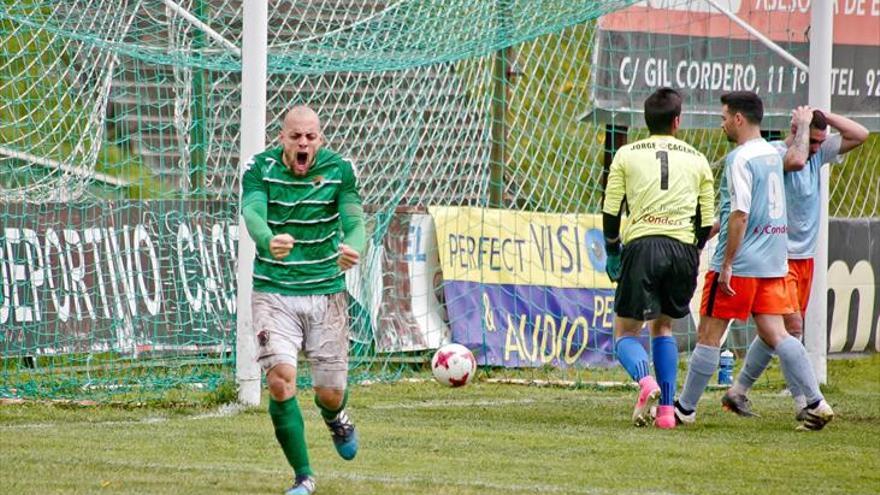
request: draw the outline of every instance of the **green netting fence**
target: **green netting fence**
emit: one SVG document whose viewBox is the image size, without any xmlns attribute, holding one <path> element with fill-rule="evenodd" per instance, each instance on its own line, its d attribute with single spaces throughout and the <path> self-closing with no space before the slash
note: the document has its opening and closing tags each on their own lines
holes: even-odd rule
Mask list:
<svg viewBox="0 0 880 495">
<path fill-rule="evenodd" d="M 241 59 L 233 47 L 241 47 L 242 1 L 1 0 L 0 9 L 0 397 L 122 399 L 191 396 L 211 391 L 234 378 L 239 167 Z M 275 142 L 281 116 L 292 104 L 310 104 L 322 116 L 327 143 L 355 164 L 369 218 L 370 244 L 359 271 L 347 279 L 352 297 L 352 379 L 396 379 L 446 339 L 462 313 L 450 310 L 451 284 L 436 264 L 440 255 L 430 207 L 499 207 L 518 212 L 573 215 L 575 224 L 600 211 L 603 161 L 619 127 L 609 128 L 593 97 L 610 66 L 604 66 L 598 17 L 631 5 L 631 1 L 544 0 L 278 1 L 269 1 L 268 146 Z M 877 216 L 880 142 L 875 136 L 834 173 L 832 213 L 846 216 Z M 611 331 L 596 312 L 570 344 L 596 354 L 596 365 L 611 363 L 610 349 L 599 341 Z M 520 371 L 497 368 L 498 375 L 583 378 L 589 368 L 539 358 Z M 714 126 L 683 133 L 717 165 L 729 148 Z M 709 59 L 733 62 L 767 54 L 765 47 L 753 42 L 747 52 L 711 52 Z M 536 295 L 541 310 L 559 326 L 560 308 Z M 652 47 L 628 48 L 615 39 L 609 49 L 651 56 Z M 604 256 L 584 231 L 583 258 Z M 693 344 L 693 325 L 684 321 L 680 334 L 683 348 Z M 485 335 L 502 315 L 496 312 L 472 330 Z M 627 131 L 630 142 L 645 134 L 637 123 Z M 192 22 L 181 10 L 212 29 L 225 43 Z M 524 335 L 548 323 L 524 321 Z M 693 37 L 691 49 L 697 53 L 706 42 Z M 715 102 L 721 90 L 708 90 L 705 98 Z M 595 296 L 607 303 L 608 287 Z M 742 347 L 746 337 L 730 341 Z"/>
</svg>

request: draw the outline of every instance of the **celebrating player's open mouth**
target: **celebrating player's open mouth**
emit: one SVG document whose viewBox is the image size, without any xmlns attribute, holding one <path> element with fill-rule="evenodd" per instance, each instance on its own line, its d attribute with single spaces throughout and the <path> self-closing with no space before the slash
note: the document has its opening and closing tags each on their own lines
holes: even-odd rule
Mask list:
<svg viewBox="0 0 880 495">
<path fill-rule="evenodd" d="M 310 167 L 312 159 L 309 152 L 305 151 L 300 151 L 295 153 L 295 156 L 293 162 L 293 173 L 300 176 L 305 175 Z"/>
<path fill-rule="evenodd" d="M 314 160 L 314 153 L 307 149 L 305 150 L 298 150 L 289 155 L 286 151 L 284 154 L 284 160 L 287 167 L 295 176 L 305 176 L 308 172 Z"/>
<path fill-rule="evenodd" d="M 288 122 L 286 119 L 279 137 L 283 153 L 282 158 L 285 166 L 293 175 L 302 177 L 307 175 L 315 161 L 319 151 L 323 144 L 323 139 L 318 118 L 314 115 L 305 115 Z"/>
</svg>

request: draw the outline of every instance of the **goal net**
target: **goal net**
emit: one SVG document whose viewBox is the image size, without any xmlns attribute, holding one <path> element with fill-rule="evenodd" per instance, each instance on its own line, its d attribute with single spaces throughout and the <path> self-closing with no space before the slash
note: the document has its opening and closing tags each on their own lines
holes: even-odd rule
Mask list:
<svg viewBox="0 0 880 495">
<path fill-rule="evenodd" d="M 603 162 L 622 132 L 632 141 L 646 135 L 637 116 L 625 123 L 615 120 L 624 107 L 639 108 L 644 96 L 620 86 L 622 54 L 644 62 L 659 55 L 653 43 L 596 22 L 599 17 L 631 5 L 631 1 L 546 0 L 269 1 L 267 146 L 275 145 L 282 113 L 293 104 L 310 104 L 322 117 L 327 145 L 354 163 L 368 216 L 369 245 L 359 269 L 348 276 L 352 318 L 352 380 L 394 379 L 419 369 L 433 348 L 466 332 L 481 364 L 496 366 L 500 375 L 542 372 L 547 377 L 582 378 L 590 367 L 614 362 L 608 342 L 613 290 L 598 268 L 605 254 L 595 237 L 595 216 L 601 208 Z M 236 284 L 236 260 L 238 229 L 242 1 L 227 0 L 0 0 L 0 397 L 133 399 L 190 397 L 225 389 L 235 374 Z M 451 235 L 500 238 L 535 229 L 536 241 L 558 249 L 546 259 L 585 267 L 581 278 L 491 279 L 491 275 L 445 268 L 452 249 Z M 878 208 L 876 135 L 851 160 L 860 164 L 835 171 L 832 213 L 850 216 L 876 216 Z M 684 35 L 676 39 L 693 59 L 732 65 L 771 54 L 754 40 L 744 54 L 717 42 L 706 55 L 704 37 Z M 718 163 L 728 149 L 714 122 L 694 125 L 682 136 Z M 519 353 L 518 370 L 488 359 L 498 333 L 502 348 Z M 681 87 L 687 96 L 713 106 L 723 89 Z M 693 343 L 693 324 L 682 322 L 683 347 Z M 780 108 L 794 104 L 795 96 L 770 94 Z M 766 86 L 775 74 L 764 68 L 754 84 Z M 514 306 L 501 308 L 490 297 L 512 297 Z M 805 59 L 799 38 L 787 47 Z M 734 25 L 725 25 L 731 39 L 743 37 Z M 580 289 L 591 290 L 589 303 L 581 299 Z M 454 249 L 480 254 L 466 243 Z M 567 361 L 579 351 L 592 358 Z M 779 74 L 800 76 L 787 65 Z"/>
</svg>

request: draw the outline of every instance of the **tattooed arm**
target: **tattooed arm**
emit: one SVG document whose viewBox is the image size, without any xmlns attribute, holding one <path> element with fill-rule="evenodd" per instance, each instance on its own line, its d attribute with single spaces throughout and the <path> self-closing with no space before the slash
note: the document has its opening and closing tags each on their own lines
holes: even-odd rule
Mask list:
<svg viewBox="0 0 880 495">
<path fill-rule="evenodd" d="M 791 171 L 797 171 L 804 168 L 809 157 L 810 123 L 812 119 L 813 112 L 811 108 L 807 106 L 801 106 L 792 111 L 792 122 L 791 120 L 792 133 L 786 140 L 788 149 L 784 157 L 784 169 L 786 172 Z"/>
</svg>

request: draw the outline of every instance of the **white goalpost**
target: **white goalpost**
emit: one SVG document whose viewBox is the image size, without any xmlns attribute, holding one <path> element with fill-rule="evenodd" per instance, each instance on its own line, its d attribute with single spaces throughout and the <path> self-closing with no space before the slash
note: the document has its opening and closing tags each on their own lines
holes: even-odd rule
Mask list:
<svg viewBox="0 0 880 495">
<path fill-rule="evenodd" d="M 819 383 L 827 383 L 827 342 L 828 338 L 827 317 L 828 227 L 830 170 L 827 164 L 821 168 L 820 183 L 820 227 L 818 243 L 815 259 L 812 290 L 809 304 L 805 319 L 804 336 L 804 343 Z M 815 108 L 831 110 L 831 82 L 834 10 L 831 2 L 821 2 L 813 1 L 811 5 L 808 104 Z"/>
<path fill-rule="evenodd" d="M 266 0 L 244 0 L 243 10 L 241 116 L 240 148 L 241 172 L 250 157 L 262 151 L 265 146 L 266 129 L 266 104 L 268 7 Z M 247 231 L 243 218 L 239 214 L 239 231 L 237 280 L 236 378 L 239 388 L 238 401 L 247 406 L 258 406 L 260 402 L 261 386 L 261 374 L 257 363 L 250 302 L 252 290 L 251 284 L 255 246 Z"/>
</svg>

